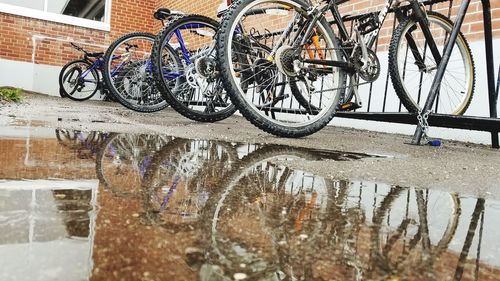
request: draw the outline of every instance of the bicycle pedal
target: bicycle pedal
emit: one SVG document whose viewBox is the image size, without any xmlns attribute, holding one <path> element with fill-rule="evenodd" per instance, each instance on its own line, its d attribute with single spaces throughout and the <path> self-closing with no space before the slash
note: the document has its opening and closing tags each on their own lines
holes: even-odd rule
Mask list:
<svg viewBox="0 0 500 281">
<path fill-rule="evenodd" d="M 338 111 L 350 111 L 355 110 L 360 108 L 362 107 L 358 104 L 353 102 L 349 102 L 341 104 L 338 107 Z"/>
</svg>

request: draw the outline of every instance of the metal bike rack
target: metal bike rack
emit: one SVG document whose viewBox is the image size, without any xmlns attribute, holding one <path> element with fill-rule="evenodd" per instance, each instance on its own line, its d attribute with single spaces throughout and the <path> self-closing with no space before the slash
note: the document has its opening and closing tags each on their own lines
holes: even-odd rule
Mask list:
<svg viewBox="0 0 500 281">
<path fill-rule="evenodd" d="M 431 113 L 428 117 L 428 124 L 431 126 L 448 128 L 490 132 L 491 134 L 493 148 L 500 148 L 499 143 L 498 134 L 500 130 L 500 118 L 498 118 L 496 110 L 497 106 L 498 93 L 500 86 L 500 68 L 499 71 L 499 78 L 495 92 L 495 83 L 492 40 L 492 34 L 490 0 L 482 0 L 483 10 L 485 42 L 486 49 L 487 73 L 490 117 L 448 115 Z M 387 102 L 390 98 L 389 91 L 389 73 L 386 73 L 385 86 L 383 97 L 374 96 L 380 91 L 373 91 L 374 88 L 373 83 L 363 83 L 369 85 L 367 104 L 366 102 L 363 106 L 367 111 L 341 112 L 337 112 L 335 117 L 395 123 L 418 125 L 413 138 L 412 144 L 420 144 L 423 134 L 423 129 L 419 123 L 417 114 L 413 113 L 404 112 L 404 108 L 400 101 L 398 110 L 391 112 L 385 108 L 389 107 Z M 426 112 L 433 107 L 436 98 L 439 99 L 438 92 L 440 83 L 443 78 L 447 63 L 464 19 L 470 0 L 463 0 L 453 26 L 450 37 L 445 45 L 445 50 L 442 61 L 439 65 L 428 97 L 422 112 Z M 437 3 L 449 2 L 448 13 L 447 17 L 451 18 L 451 11 L 454 0 L 425 0 L 422 2 L 430 11 Z M 268 33 L 264 35 L 256 34 L 255 37 L 269 38 L 269 40 L 274 40 L 275 34 Z M 351 32 L 352 32 L 352 21 L 356 16 L 348 16 L 343 17 L 344 22 L 351 21 Z M 272 108 L 278 112 L 284 112 L 288 109 L 278 108 Z M 378 104 L 373 101 L 380 101 L 382 107 L 378 109 Z M 396 26 L 396 19 L 393 19 L 393 31 Z M 296 109 L 290 109 L 288 113 L 294 113 Z M 375 51 L 377 51 L 378 45 L 378 41 L 375 44 Z M 346 1 L 338 0 L 338 5 Z M 393 14 L 393 9 L 388 12 Z"/>
<path fill-rule="evenodd" d="M 498 93 L 495 89 L 495 84 L 492 40 L 492 34 L 490 4 L 490 0 L 482 0 L 485 40 L 487 76 L 488 81 L 489 103 L 490 118 L 496 118 L 492 120 L 490 129 L 492 141 L 492 147 L 499 148 L 499 142 L 498 133 L 500 129 L 500 119 L 497 118 L 497 105 Z M 431 109 L 438 93 L 439 88 L 454 45 L 464 19 L 470 0 L 464 0 L 461 5 L 449 39 L 445 47 L 441 62 L 438 66 L 437 72 L 432 84 L 430 92 L 423 109 L 422 112 L 426 112 Z M 424 132 L 421 124 L 419 123 L 416 129 L 413 137 L 412 144 L 420 144 Z M 468 117 L 469 121 L 481 123 L 485 122 L 485 118 L 473 117 Z M 459 117 L 454 119 L 460 122 L 463 117 Z"/>
<path fill-rule="evenodd" d="M 430 114 L 428 120 L 430 126 L 483 131 L 491 132 L 492 148 L 499 148 L 499 141 L 498 134 L 500 130 L 500 119 L 497 115 L 497 107 L 498 93 L 500 86 L 500 68 L 499 71 L 499 79 L 495 90 L 495 84 L 491 18 L 490 0 L 482 0 L 483 11 L 485 44 L 486 53 L 489 106 L 490 117 L 464 116 L 460 116 L 437 114 Z M 443 55 L 443 59 L 438 67 L 430 92 L 422 112 L 426 112 L 432 108 L 437 96 L 440 84 L 444 74 L 454 44 L 464 19 L 470 0 L 464 0 L 461 5 L 451 33 L 445 48 Z M 415 133 L 412 140 L 412 144 L 420 145 L 424 131 L 417 119 L 417 114 L 398 112 L 394 113 L 390 112 L 338 112 L 335 116 L 347 118 L 389 122 L 407 124 L 416 124 L 417 126 Z M 387 92 L 387 80 L 386 82 L 386 94 Z M 385 100 L 384 105 L 383 111 L 385 111 Z"/>
</svg>

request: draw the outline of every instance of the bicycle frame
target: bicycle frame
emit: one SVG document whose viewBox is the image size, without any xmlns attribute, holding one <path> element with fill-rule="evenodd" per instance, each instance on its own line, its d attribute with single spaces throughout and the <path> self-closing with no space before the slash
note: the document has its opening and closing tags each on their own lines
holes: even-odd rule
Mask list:
<svg viewBox="0 0 500 281">
<path fill-rule="evenodd" d="M 86 76 L 95 69 L 96 69 L 100 70 L 102 67 L 104 63 L 103 59 L 102 58 L 98 58 L 94 61 L 90 60 L 87 56 L 83 59 L 85 60 L 92 64 L 91 67 L 84 71 L 80 76 L 81 81 L 86 82 L 94 83 L 98 83 L 98 85 L 100 81 L 86 80 L 85 79 Z"/>
<path fill-rule="evenodd" d="M 177 41 L 182 52 L 182 55 L 187 65 L 191 65 L 193 63 L 188 50 L 186 47 L 184 39 L 182 35 L 181 30 L 183 30 L 193 28 L 199 28 L 207 26 L 203 24 L 189 23 L 191 24 L 186 24 L 181 27 L 177 29 L 171 34 L 167 37 L 167 39 L 163 48 L 167 45 L 174 36 L 175 35 L 177 39 Z M 168 79 L 175 79 L 185 75 L 182 73 L 164 72 L 164 77 Z M 213 51 L 213 48 L 210 48 L 210 52 Z"/>
<path fill-rule="evenodd" d="M 363 36 L 359 36 L 353 43 L 338 9 L 337 5 L 334 1 L 330 1 L 323 8 L 315 13 L 311 13 L 313 16 L 305 33 L 297 47 L 300 48 L 305 45 L 307 39 L 312 36 L 313 28 L 317 21 L 329 10 L 332 14 L 334 18 L 335 24 L 338 28 L 340 36 L 342 40 L 342 45 L 353 44 L 360 47 L 372 48 L 389 11 L 395 0 L 387 0 L 386 4 L 382 10 L 378 13 L 378 27 L 374 30 Z M 410 0 L 410 4 L 408 8 L 412 11 L 412 15 L 418 22 L 422 30 L 426 40 L 426 46 L 428 46 L 434 58 L 438 64 L 441 60 L 441 56 L 429 29 L 425 12 L 421 10 L 421 8 L 417 0 Z M 306 59 L 305 63 L 324 65 L 335 67 L 339 67 L 352 73 L 356 71 L 351 63 L 341 61 Z M 411 36 L 407 36 L 407 40 L 411 48 L 410 48 L 420 68 L 425 67 L 424 60 L 417 49 L 415 41 Z M 408 6 L 395 8 L 396 16 L 401 19 L 404 15 L 402 10 Z M 346 50 L 354 50 L 354 48 L 341 48 L 346 58 L 352 58 L 353 52 L 348 53 Z M 358 32 L 357 27 L 355 32 Z M 299 48 L 298 52 L 302 51 Z"/>
</svg>

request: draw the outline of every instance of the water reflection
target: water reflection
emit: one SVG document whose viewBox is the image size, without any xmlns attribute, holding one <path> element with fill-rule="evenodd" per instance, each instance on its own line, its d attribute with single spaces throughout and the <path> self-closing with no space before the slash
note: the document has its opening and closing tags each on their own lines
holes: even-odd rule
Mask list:
<svg viewBox="0 0 500 281">
<path fill-rule="evenodd" d="M 59 144 L 77 152 L 78 158 L 83 159 L 95 159 L 95 156 L 103 143 L 111 136 L 107 133 L 77 131 L 61 129 L 56 129 L 55 133 Z"/>
<path fill-rule="evenodd" d="M 454 237 L 460 224 L 461 202 L 458 195 L 397 187 L 370 185 L 328 180 L 303 171 L 293 170 L 280 164 L 280 160 L 303 156 L 293 151 L 285 152 L 271 151 L 267 153 L 258 153 L 247 162 L 244 170 L 236 172 L 228 178 L 214 203 L 210 235 L 206 240 L 210 242 L 208 260 L 203 271 L 209 276 L 205 280 L 218 280 L 221 275 L 231 279 L 236 273 L 253 280 L 330 280 L 334 279 L 349 280 L 446 280 L 451 272 L 442 273 L 443 263 L 452 261 L 456 258 L 447 249 Z M 484 200 L 478 198 L 464 245 L 463 256 L 467 258 L 474 234 L 479 218 L 484 210 Z M 460 280 L 465 265 L 459 259 L 454 280 Z M 374 203 L 363 204 L 374 188 Z"/>
<path fill-rule="evenodd" d="M 86 280 L 90 278 L 92 267 L 92 252 L 94 232 L 96 206 L 97 181 L 48 181 L 38 180 L 36 181 L 0 181 L 0 264 L 2 268 L 0 275 L 0 280 L 57 280 L 63 275 L 70 280 Z"/>
<path fill-rule="evenodd" d="M 50 212 L 37 212 L 35 225 L 42 241 L 61 239 L 85 240 L 92 244 L 90 273 L 83 279 L 102 280 L 199 280 L 206 281 L 239 280 L 491 280 L 500 280 L 500 242 L 497 238 L 500 204 L 496 201 L 464 197 L 459 194 L 386 185 L 381 183 L 354 181 L 338 181 L 322 177 L 309 172 L 291 168 L 289 164 L 327 159 L 338 161 L 360 161 L 373 155 L 291 148 L 283 146 L 230 143 L 214 141 L 182 139 L 159 135 L 112 134 L 58 131 L 58 143 L 87 164 L 95 161 L 96 177 L 100 180 L 99 213 L 95 219 L 96 209 L 89 204 L 98 193 L 63 189 L 51 189 L 50 196 L 38 197 L 38 205 L 48 204 Z M 24 238 L 30 230 L 22 223 L 28 216 L 12 211 L 31 203 L 32 194 L 23 190 L 3 193 L 0 181 L 0 244 L 30 243 Z M 14 257 L 0 246 L 0 256 Z M 57 212 L 58 222 L 43 223 L 52 220 Z M 47 268 L 61 268 L 54 263 Z"/>
<path fill-rule="evenodd" d="M 459 195 L 371 183 L 334 181 L 303 171 L 292 169 L 286 166 L 287 161 L 320 160 L 325 158 L 325 152 L 266 145 L 249 145 L 200 140 L 169 139 L 164 142 L 162 148 L 148 149 L 146 144 L 141 151 L 150 151 L 152 156 L 126 161 L 119 161 L 120 165 L 128 162 L 128 168 L 120 167 L 120 171 L 128 170 L 127 175 L 137 174 L 126 181 L 142 201 L 141 224 L 165 227 L 172 233 L 185 233 L 195 229 L 202 230 L 186 249 L 184 261 L 199 273 L 199 280 L 232 280 L 239 277 L 251 280 L 330 280 L 334 279 L 377 280 L 461 280 L 466 268 L 466 259 L 471 257 L 471 245 L 479 230 L 477 226 L 484 214 L 484 199 L 461 199 Z M 338 153 L 327 158 L 342 161 L 359 160 L 370 155 Z M 478 258 L 474 270 L 467 273 L 476 279 L 480 277 L 480 263 Z M 476 242 L 475 251 L 479 253 L 480 244 Z M 465 238 L 460 230 L 467 228 Z M 110 171 L 116 166 L 109 162 Z M 367 197 L 372 197 L 373 202 L 367 202 Z"/>
</svg>

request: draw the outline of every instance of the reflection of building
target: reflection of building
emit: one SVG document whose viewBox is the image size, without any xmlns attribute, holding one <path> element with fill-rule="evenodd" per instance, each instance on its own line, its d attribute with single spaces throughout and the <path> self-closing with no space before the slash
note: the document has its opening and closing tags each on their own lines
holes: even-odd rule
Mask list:
<svg viewBox="0 0 500 281">
<path fill-rule="evenodd" d="M 92 259 L 93 243 L 95 233 L 97 181 L 41 181 L 0 181 L 0 234 L 0 263 L 2 267 L 0 274 L 0 280 L 61 280 L 62 275 L 67 280 L 86 280 L 90 278 L 93 265 Z"/>
</svg>

